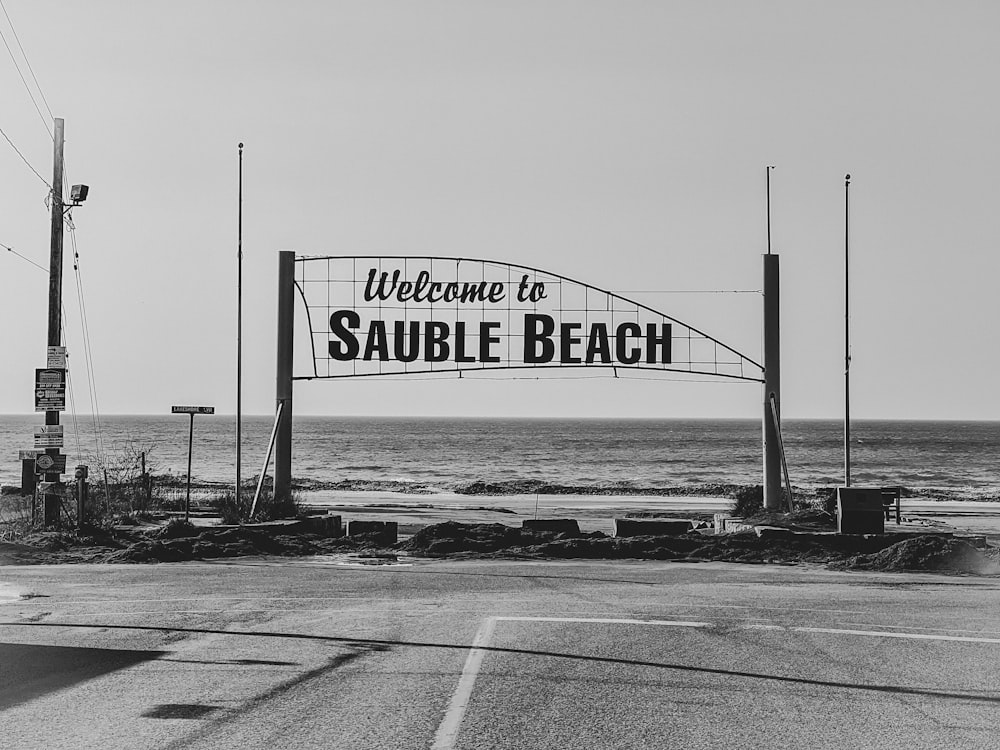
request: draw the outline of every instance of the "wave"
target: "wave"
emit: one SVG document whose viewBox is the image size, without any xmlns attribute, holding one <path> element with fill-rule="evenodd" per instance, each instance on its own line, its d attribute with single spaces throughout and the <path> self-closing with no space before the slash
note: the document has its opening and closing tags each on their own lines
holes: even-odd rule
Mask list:
<svg viewBox="0 0 1000 750">
<path fill-rule="evenodd" d="M 522 478 L 502 481 L 480 480 L 457 483 L 447 486 L 416 481 L 374 479 L 350 479 L 333 482 L 316 480 L 293 480 L 293 489 L 304 492 L 389 492 L 414 495 L 430 495 L 448 493 L 472 496 L 554 495 L 679 497 L 687 496 L 733 498 L 744 492 L 760 491 L 760 485 L 739 483 L 692 481 L 679 484 L 661 485 L 647 485 L 630 482 L 604 482 L 564 484 L 543 480 Z M 903 497 L 943 500 L 963 500 L 1000 502 L 1000 487 L 983 488 L 976 487 L 950 488 L 919 486 L 909 487 L 902 488 Z M 820 500 L 833 495 L 839 483 L 834 482 L 805 486 L 793 485 L 793 496 L 807 500 Z"/>
<path fill-rule="evenodd" d="M 706 481 L 692 475 L 679 482 L 654 484 L 632 481 L 581 480 L 570 483 L 523 477 L 506 480 L 481 479 L 449 482 L 377 477 L 332 481 L 302 478 L 293 479 L 292 490 L 303 493 L 322 492 L 385 493 L 426 496 L 448 494 L 467 496 L 559 495 L 676 497 L 681 496 L 732 498 L 747 492 L 760 492 L 760 484 L 718 481 Z M 1000 486 L 943 486 L 915 482 L 902 486 L 902 496 L 930 500 L 1000 502 Z M 824 477 L 818 481 L 793 484 L 793 495 L 798 501 L 815 502 L 831 498 L 841 483 L 836 477 Z M 154 476 L 154 487 L 175 492 L 185 492 L 186 478 L 171 474 Z M 231 490 L 231 483 L 192 479 L 192 490 L 201 493 L 223 493 Z M 856 486 L 892 486 L 875 478 L 869 480 L 859 477 Z M 271 475 L 265 478 L 265 487 L 271 488 Z M 247 477 L 247 481 L 257 483 L 255 477 Z"/>
</svg>

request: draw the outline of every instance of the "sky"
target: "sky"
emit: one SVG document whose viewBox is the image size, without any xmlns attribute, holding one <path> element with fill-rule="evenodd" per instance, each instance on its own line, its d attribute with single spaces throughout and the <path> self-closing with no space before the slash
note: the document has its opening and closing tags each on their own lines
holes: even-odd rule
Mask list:
<svg viewBox="0 0 1000 750">
<path fill-rule="evenodd" d="M 844 417 L 845 174 L 850 172 L 851 418 L 1000 419 L 997 281 L 1000 277 L 1000 106 L 994 92 L 1000 65 L 1000 5 L 993 2 L 790 2 L 398 1 L 174 2 L 2 0 L 0 70 L 0 184 L 0 413 L 31 413 L 34 369 L 45 365 L 48 276 L 6 247 L 47 268 L 50 229 L 44 181 L 52 181 L 51 115 L 65 119 L 68 178 L 91 186 L 88 202 L 71 212 L 75 233 L 66 237 L 64 303 L 74 400 L 79 414 L 91 412 L 91 382 L 101 414 L 162 414 L 175 404 L 215 405 L 218 414 L 235 412 L 238 144 L 243 141 L 243 412 L 266 415 L 274 410 L 277 253 L 480 257 L 533 266 L 621 293 L 699 328 L 759 361 L 762 347 L 762 254 L 767 252 L 765 166 L 771 171 L 771 242 L 781 261 L 782 414 L 785 418 Z M 755 383 L 591 378 L 585 369 L 560 380 L 324 381 L 295 384 L 296 414 L 481 416 L 758 417 L 762 391 Z M 77 279 L 82 290 L 93 367 L 87 365 Z M 79 277 L 72 268 L 72 238 L 79 253 Z"/>
</svg>

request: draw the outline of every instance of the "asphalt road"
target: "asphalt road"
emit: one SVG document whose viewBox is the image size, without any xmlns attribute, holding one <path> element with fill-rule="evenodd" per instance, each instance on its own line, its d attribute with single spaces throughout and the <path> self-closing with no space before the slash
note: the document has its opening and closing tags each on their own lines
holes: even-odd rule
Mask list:
<svg viewBox="0 0 1000 750">
<path fill-rule="evenodd" d="M 816 568 L 651 562 L 417 562 L 404 566 L 366 566 L 331 558 L 293 561 L 255 560 L 147 566 L 0 567 L 0 746 L 6 749 L 231 748 L 469 749 L 662 748 L 995 748 L 1000 728 L 1000 579 L 835 573 Z"/>
</svg>

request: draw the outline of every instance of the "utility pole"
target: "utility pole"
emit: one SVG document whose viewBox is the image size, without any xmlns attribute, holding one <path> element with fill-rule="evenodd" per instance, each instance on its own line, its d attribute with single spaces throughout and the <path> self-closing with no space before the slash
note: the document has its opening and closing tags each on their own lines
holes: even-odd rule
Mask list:
<svg viewBox="0 0 1000 750">
<path fill-rule="evenodd" d="M 763 284 L 764 296 L 763 315 L 764 361 L 764 407 L 763 426 L 764 460 L 764 509 L 777 512 L 782 506 L 781 473 L 783 457 L 780 434 L 780 401 L 781 397 L 780 352 L 780 295 L 779 255 L 771 253 L 770 186 L 770 171 L 775 167 L 768 165 L 766 170 L 767 253 L 763 256 Z"/>
<path fill-rule="evenodd" d="M 851 362 L 850 349 L 849 319 L 849 196 L 850 174 L 846 174 L 845 179 L 845 410 L 844 433 L 845 468 L 845 487 L 851 487 L 850 431 L 850 366 Z"/>
<path fill-rule="evenodd" d="M 242 172 L 243 150 L 244 145 L 241 141 L 238 146 L 239 156 L 238 201 L 238 274 L 237 347 L 237 387 L 236 410 L 236 479 L 235 494 L 237 505 L 239 505 L 241 493 L 241 432 L 242 412 L 241 405 L 242 383 L 242 261 L 243 257 L 242 248 Z"/>
<path fill-rule="evenodd" d="M 63 231 L 64 217 L 63 194 L 64 140 L 64 119 L 54 118 L 54 156 L 53 179 L 51 187 L 51 223 L 49 297 L 47 343 L 49 347 L 61 347 L 61 309 L 63 254 Z M 55 525 L 58 521 L 61 502 L 60 494 L 46 493 L 44 497 L 43 522 L 45 526 Z M 46 411 L 45 425 L 60 425 L 59 410 Z M 61 475 L 59 471 L 45 473 L 45 482 L 59 482 Z M 46 454 L 55 458 L 60 454 L 60 448 L 46 448 Z"/>
<path fill-rule="evenodd" d="M 273 497 L 276 502 L 288 500 L 291 494 L 292 426 L 293 368 L 295 257 L 295 251 L 279 251 L 278 286 L 278 315 L 276 365 L 276 418 L 274 434 L 275 452 Z"/>
</svg>

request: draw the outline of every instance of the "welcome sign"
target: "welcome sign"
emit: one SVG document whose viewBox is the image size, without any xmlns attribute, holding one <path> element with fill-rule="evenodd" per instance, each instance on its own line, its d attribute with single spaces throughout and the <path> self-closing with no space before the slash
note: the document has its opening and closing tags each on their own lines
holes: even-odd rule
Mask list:
<svg viewBox="0 0 1000 750">
<path fill-rule="evenodd" d="M 713 338 L 647 306 L 590 285 L 530 267 L 485 260 L 430 257 L 296 257 L 295 285 L 305 304 L 312 348 L 313 373 L 295 376 L 300 379 L 524 368 L 599 367 L 688 372 L 753 380 L 759 379 L 759 366 Z"/>
</svg>

